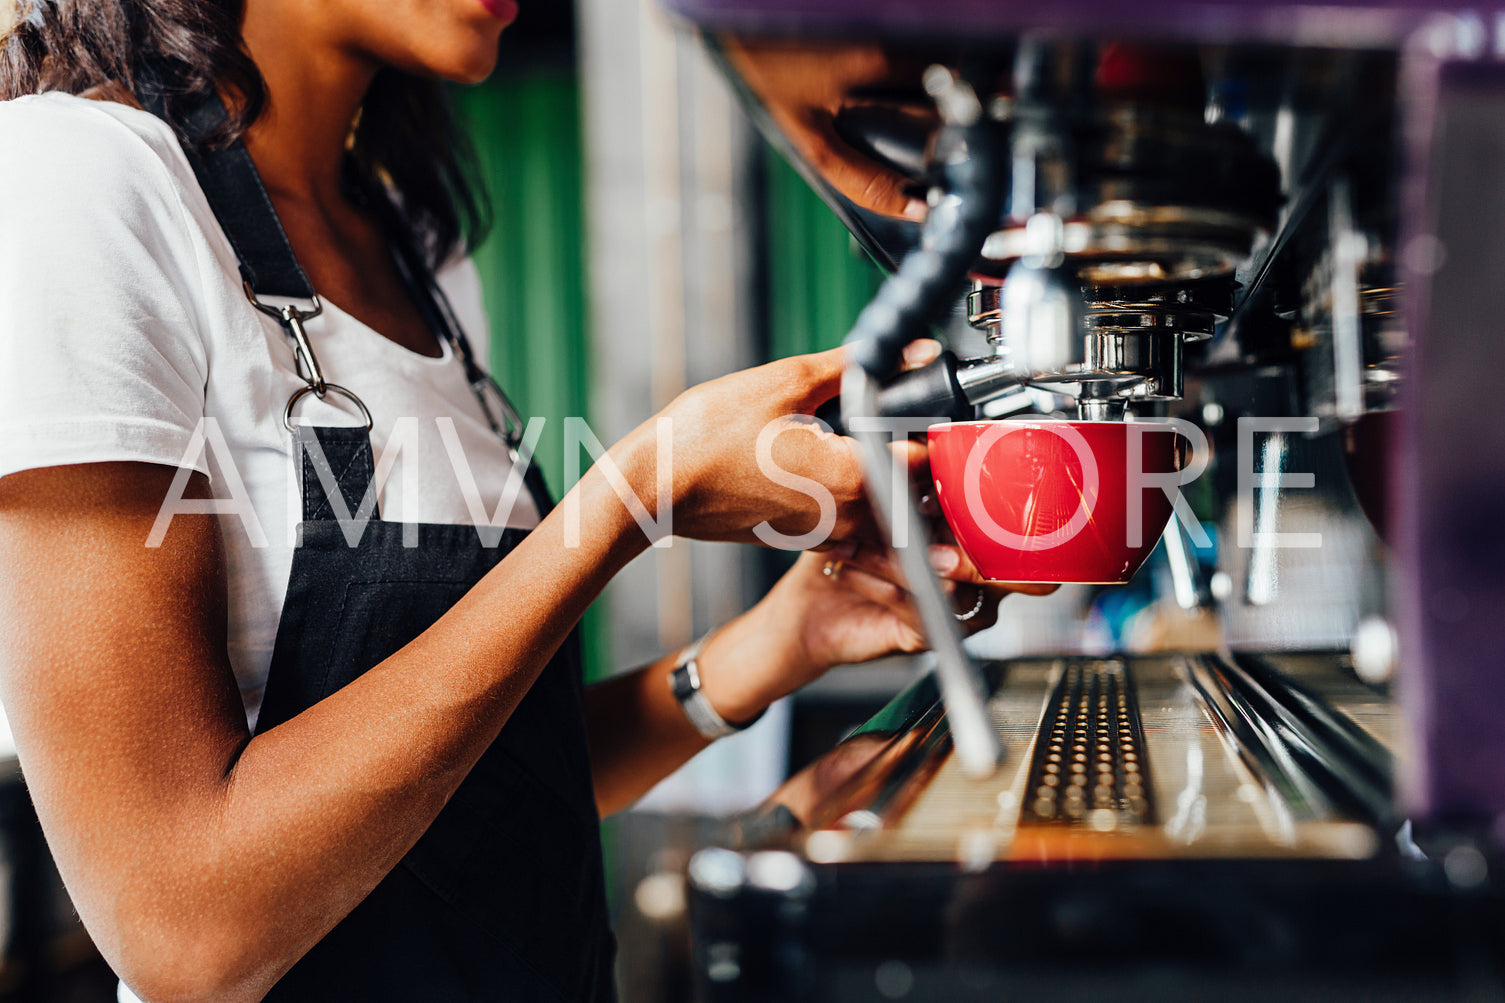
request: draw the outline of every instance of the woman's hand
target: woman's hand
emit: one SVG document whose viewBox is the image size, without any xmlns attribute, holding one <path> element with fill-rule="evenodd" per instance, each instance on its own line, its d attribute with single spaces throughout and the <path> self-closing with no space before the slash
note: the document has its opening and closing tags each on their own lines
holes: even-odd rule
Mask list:
<svg viewBox="0 0 1505 1003">
<path fill-rule="evenodd" d="M 672 534 L 688 538 L 759 543 L 790 549 L 809 549 L 850 538 L 878 541 L 879 537 L 866 499 L 861 461 L 854 440 L 829 432 L 809 416 L 837 393 L 844 366 L 844 350 L 836 350 L 784 359 L 697 385 L 679 396 L 661 414 L 630 433 L 609 455 L 646 508 L 656 514 L 658 500 L 666 498 L 673 506 Z M 903 441 L 894 448 L 912 472 L 924 464 L 925 447 Z M 906 366 L 933 357 L 938 345 L 920 341 L 906 357 Z"/>
<path fill-rule="evenodd" d="M 726 720 L 748 720 L 773 701 L 810 682 L 834 666 L 867 661 L 890 654 L 916 652 L 928 647 L 916 611 L 893 553 L 886 548 L 847 542 L 823 554 L 806 553 L 756 607 L 709 638 L 701 657 L 701 671 L 707 697 Z M 960 549 L 948 543 L 930 546 L 930 557 L 959 616 L 977 607 L 977 613 L 959 624 L 967 635 L 996 623 L 999 602 L 1010 592 L 1044 596 L 1059 587 L 1051 584 L 1010 584 L 985 581 Z"/>
</svg>

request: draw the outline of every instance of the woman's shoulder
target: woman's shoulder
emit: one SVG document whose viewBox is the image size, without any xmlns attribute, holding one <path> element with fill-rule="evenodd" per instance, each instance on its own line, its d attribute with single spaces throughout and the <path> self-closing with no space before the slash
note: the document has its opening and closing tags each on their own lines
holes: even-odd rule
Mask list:
<svg viewBox="0 0 1505 1003">
<path fill-rule="evenodd" d="M 182 207 L 182 199 L 150 127 L 139 110 L 57 93 L 0 101 L 0 476 L 30 468 L 105 461 L 180 463 L 204 410 L 213 317 L 205 300 L 201 254 Z"/>
<path fill-rule="evenodd" d="M 90 191 L 112 199 L 128 192 L 172 189 L 187 164 L 169 127 L 148 112 L 114 101 L 94 100 L 59 92 L 50 92 L 0 101 L 0 190 L 6 198 L 29 198 L 49 195 L 88 199 Z"/>
</svg>

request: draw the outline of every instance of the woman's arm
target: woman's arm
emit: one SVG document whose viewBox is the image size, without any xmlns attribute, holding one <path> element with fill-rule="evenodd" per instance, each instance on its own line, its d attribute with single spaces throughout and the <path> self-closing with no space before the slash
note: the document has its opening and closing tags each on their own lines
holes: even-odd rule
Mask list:
<svg viewBox="0 0 1505 1003">
<path fill-rule="evenodd" d="M 724 720 L 745 721 L 836 665 L 866 661 L 892 653 L 920 651 L 925 645 L 918 618 L 892 554 L 880 546 L 859 547 L 851 540 L 824 554 L 806 553 L 755 607 L 711 634 L 698 659 L 704 694 Z M 614 678 L 588 689 L 586 710 L 598 810 L 604 815 L 626 807 L 708 744 L 693 727 L 670 690 L 668 678 L 676 658 L 669 656 L 639 671 Z M 1045 594 L 1056 586 L 987 583 L 957 546 L 942 544 L 932 547 L 932 559 L 959 606 L 970 608 L 982 590 L 982 610 L 963 625 L 968 634 L 996 623 L 998 602 L 1008 593 Z M 835 576 L 822 573 L 827 561 L 841 562 Z"/>
<path fill-rule="evenodd" d="M 835 665 L 867 661 L 891 653 L 920 651 L 926 644 L 894 554 L 881 544 L 866 545 L 856 536 L 844 531 L 845 540 L 825 554 L 806 553 L 754 608 L 719 629 L 707 641 L 698 660 L 704 694 L 725 721 L 746 721 Z M 708 744 L 693 727 L 668 686 L 676 656 L 671 655 L 644 668 L 598 684 L 587 691 L 586 712 L 597 806 L 602 816 L 626 807 Z M 1039 595 L 1055 591 L 1055 585 L 1006 584 L 986 581 L 941 525 L 940 541 L 931 547 L 931 560 L 948 591 L 960 590 L 961 606 L 970 607 L 982 592 L 983 608 L 963 626 L 969 634 L 996 623 L 998 602 L 1011 591 Z M 923 367 L 941 352 L 941 344 L 923 339 L 910 344 L 904 352 L 904 368 Z M 926 450 L 905 441 L 902 454 L 914 474 L 923 468 Z M 838 574 L 822 573 L 828 561 L 837 562 Z"/>
<path fill-rule="evenodd" d="M 430 631 L 350 685 L 280 727 L 250 739 L 225 651 L 225 579 L 218 527 L 210 516 L 178 516 L 159 550 L 143 546 L 174 471 L 143 464 L 96 464 L 24 472 L 0 480 L 0 626 L 6 638 L 3 697 L 45 833 L 82 917 L 113 966 L 148 999 L 259 999 L 282 973 L 370 891 L 420 836 L 499 730 L 586 604 L 643 543 L 624 508 L 596 474 L 578 487 L 590 514 L 579 548 L 563 547 L 560 519 L 551 517 Z"/>
<path fill-rule="evenodd" d="M 629 806 L 653 786 L 709 744 L 692 725 L 668 684 L 677 652 L 639 670 L 622 674 L 587 689 L 586 717 L 597 809 L 604 816 Z M 702 691 L 725 721 L 751 721 L 772 702 L 815 674 L 808 666 L 808 657 L 789 643 L 795 622 L 769 622 L 796 612 L 785 607 L 779 586 L 758 606 L 717 630 L 707 639 L 697 662 L 702 671 Z M 814 561 L 817 555 L 807 555 L 802 561 Z"/>
<path fill-rule="evenodd" d="M 225 650 L 226 584 L 218 527 L 211 516 L 177 516 L 160 549 L 143 546 L 175 471 L 148 463 L 59 466 L 0 478 L 0 687 L 44 831 L 81 916 L 115 970 L 148 999 L 255 1000 L 363 898 L 417 840 L 497 733 L 591 599 L 647 543 L 598 465 L 587 472 L 570 497 L 430 630 L 356 681 L 288 722 L 250 738 Z M 810 498 L 772 486 L 758 474 L 752 442 L 766 421 L 818 406 L 840 376 L 838 355 L 766 366 L 689 393 L 668 410 L 676 422 L 672 493 L 679 532 L 742 540 L 765 514 L 784 532 L 801 532 L 816 519 Z M 782 465 L 842 482 L 840 530 L 856 525 L 858 466 L 841 439 L 792 434 Z M 651 423 L 613 448 L 610 456 L 651 514 L 660 473 Z M 566 535 L 571 508 L 583 513 L 577 542 Z"/>
</svg>

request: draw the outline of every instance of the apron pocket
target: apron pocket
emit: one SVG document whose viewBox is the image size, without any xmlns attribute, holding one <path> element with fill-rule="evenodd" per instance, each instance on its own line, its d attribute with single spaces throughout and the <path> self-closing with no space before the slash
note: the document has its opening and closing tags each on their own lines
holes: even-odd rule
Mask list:
<svg viewBox="0 0 1505 1003">
<path fill-rule="evenodd" d="M 599 940 L 604 883 L 600 865 L 599 827 L 570 809 L 559 794 L 543 785 L 495 746 L 482 759 L 424 835 L 404 859 L 402 864 L 465 919 L 570 999 L 588 991 L 581 963 L 586 946 Z"/>
</svg>

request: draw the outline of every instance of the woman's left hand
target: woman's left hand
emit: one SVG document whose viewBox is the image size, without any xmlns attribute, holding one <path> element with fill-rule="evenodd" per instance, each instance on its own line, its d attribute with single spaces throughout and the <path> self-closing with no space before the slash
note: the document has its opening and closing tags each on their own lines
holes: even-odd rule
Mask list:
<svg viewBox="0 0 1505 1003">
<path fill-rule="evenodd" d="M 709 638 L 701 659 L 706 696 L 728 721 L 746 720 L 774 701 L 816 678 L 835 665 L 863 662 L 891 654 L 918 652 L 928 647 L 917 614 L 892 551 L 849 543 L 824 553 L 805 553 L 756 607 Z M 1057 589 L 1056 585 L 987 583 L 957 546 L 950 544 L 933 544 L 929 555 L 959 616 L 977 607 L 977 612 L 959 624 L 964 633 L 971 634 L 996 622 L 999 601 L 1012 591 L 1042 596 Z"/>
<path fill-rule="evenodd" d="M 804 553 L 761 602 L 711 636 L 702 649 L 701 672 L 705 694 L 724 719 L 735 722 L 749 720 L 773 702 L 838 665 L 865 662 L 887 655 L 923 651 L 928 645 L 895 554 L 887 548 L 850 538 L 821 553 Z M 995 624 L 1000 600 L 1011 592 L 1045 596 L 1059 588 L 1053 584 L 1009 584 L 985 580 L 954 541 L 933 503 L 933 486 L 921 510 L 936 520 L 937 541 L 929 546 L 929 558 L 951 600 L 965 635 Z M 904 353 L 904 369 L 921 367 L 939 355 L 942 345 L 929 339 L 911 343 Z"/>
</svg>

